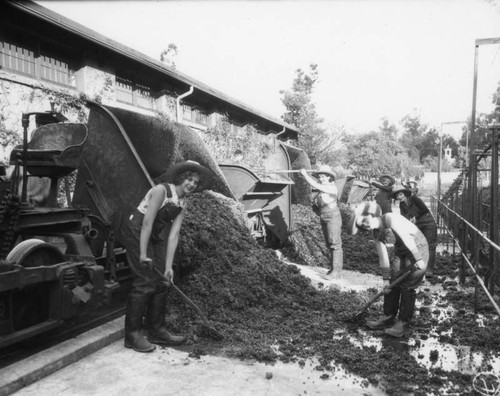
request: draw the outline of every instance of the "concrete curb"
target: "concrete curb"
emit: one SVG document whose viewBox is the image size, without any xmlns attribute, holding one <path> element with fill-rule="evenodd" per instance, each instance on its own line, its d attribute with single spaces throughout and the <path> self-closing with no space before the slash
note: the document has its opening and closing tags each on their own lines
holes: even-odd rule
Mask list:
<svg viewBox="0 0 500 396">
<path fill-rule="evenodd" d="M 0 396 L 10 395 L 24 387 L 33 383 L 83 358 L 124 337 L 124 315 L 112 321 L 53 347 L 38 353 L 26 360 L 14 364 L 2 370 L 0 377 Z"/>
</svg>

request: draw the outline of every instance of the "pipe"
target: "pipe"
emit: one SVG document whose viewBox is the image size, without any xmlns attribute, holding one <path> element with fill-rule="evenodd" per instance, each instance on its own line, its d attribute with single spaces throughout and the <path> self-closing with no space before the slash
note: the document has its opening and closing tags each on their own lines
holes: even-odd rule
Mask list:
<svg viewBox="0 0 500 396">
<path fill-rule="evenodd" d="M 193 93 L 194 89 L 194 88 L 191 84 L 189 91 L 188 91 L 183 94 L 182 94 L 176 98 L 176 114 L 177 122 L 181 123 L 181 118 L 180 103 L 181 99 L 188 96 Z"/>
<path fill-rule="evenodd" d="M 277 134 L 275 136 L 276 139 L 278 139 L 278 137 L 286 132 L 286 127 L 283 127 L 283 130 Z"/>
<path fill-rule="evenodd" d="M 284 133 L 286 132 L 286 127 L 283 127 L 283 130 L 275 135 L 274 136 L 274 148 L 276 151 L 276 142 L 278 141 L 278 137 Z"/>
</svg>

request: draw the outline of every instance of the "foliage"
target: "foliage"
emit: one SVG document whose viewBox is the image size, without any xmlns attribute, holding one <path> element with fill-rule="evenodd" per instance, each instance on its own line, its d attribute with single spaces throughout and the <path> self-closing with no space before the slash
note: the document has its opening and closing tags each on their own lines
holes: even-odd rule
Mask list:
<svg viewBox="0 0 500 396">
<path fill-rule="evenodd" d="M 163 50 L 160 55 L 160 61 L 164 63 L 168 66 L 175 69 L 176 68 L 175 59 L 179 51 L 177 45 L 173 43 L 169 43 L 167 49 Z"/>
<path fill-rule="evenodd" d="M 290 91 L 280 90 L 282 96 L 281 100 L 286 109 L 282 117 L 284 121 L 297 127 L 300 132 L 300 136 L 298 146 L 304 150 L 311 160 L 311 163 L 327 163 L 330 165 L 338 165 L 342 157 L 343 143 L 347 138 L 346 133 L 343 127 L 333 125 L 326 127 L 323 124 L 323 119 L 319 117 L 312 99 L 312 95 L 315 83 L 318 81 L 318 70 L 316 64 L 310 64 L 308 72 L 298 68 Z"/>
<path fill-rule="evenodd" d="M 206 132 L 206 136 L 205 143 L 217 163 L 229 163 L 247 167 L 251 169 L 256 169 L 262 167 L 263 162 L 267 159 L 272 150 L 272 146 L 264 141 L 255 140 L 258 134 L 253 126 L 248 125 L 242 130 L 236 132 L 232 132 L 230 123 L 226 120 L 219 120 L 215 127 L 209 128 Z"/>
<path fill-rule="evenodd" d="M 419 162 L 421 162 L 424 157 L 431 155 L 438 156 L 438 151 L 436 147 L 440 137 L 435 128 L 429 128 L 427 124 L 422 123 L 419 115 L 406 115 L 400 122 L 403 129 L 400 141 L 402 145 L 406 148 L 409 156 Z M 454 149 L 458 146 L 455 141 Z M 453 139 L 450 135 L 450 141 Z"/>
<path fill-rule="evenodd" d="M 20 135 L 14 131 L 7 129 L 5 122 L 5 115 L 0 113 L 0 144 L 3 148 L 5 150 L 9 149 L 13 147 L 22 143 L 22 140 Z"/>
<path fill-rule="evenodd" d="M 386 135 L 374 132 L 359 136 L 353 137 L 348 150 L 348 166 L 356 174 L 360 176 L 369 177 L 377 176 L 383 174 L 400 175 L 404 169 L 408 168 L 409 164 L 409 159 L 404 148 L 396 141 L 390 138 Z"/>
</svg>

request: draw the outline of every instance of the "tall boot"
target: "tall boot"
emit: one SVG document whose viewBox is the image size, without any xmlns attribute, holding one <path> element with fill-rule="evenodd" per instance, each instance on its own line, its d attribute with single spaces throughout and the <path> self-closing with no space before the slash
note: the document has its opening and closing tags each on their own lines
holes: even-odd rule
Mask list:
<svg viewBox="0 0 500 396">
<path fill-rule="evenodd" d="M 327 272 L 327 276 L 333 274 L 335 278 L 336 277 L 340 277 L 342 272 L 343 266 L 343 252 L 342 248 L 338 248 L 334 249 L 330 249 L 330 259 L 329 268 Z"/>
<path fill-rule="evenodd" d="M 342 273 L 343 265 L 343 251 L 341 247 L 333 250 L 333 264 L 332 262 L 333 270 L 333 275 L 336 277 L 340 277 Z"/>
<path fill-rule="evenodd" d="M 384 313 L 379 319 L 372 321 L 367 321 L 366 324 L 370 329 L 375 330 L 383 329 L 392 325 L 393 325 L 398 312 L 400 296 L 400 288 L 393 288 L 389 293 L 384 295 L 383 311 Z"/>
<path fill-rule="evenodd" d="M 148 339 L 150 343 L 169 346 L 182 345 L 186 341 L 186 337 L 172 334 L 165 329 L 166 294 L 166 292 L 153 294 L 150 298 L 146 315 L 146 323 L 148 330 Z"/>
<path fill-rule="evenodd" d="M 433 277 L 434 273 L 435 260 L 436 256 L 436 248 L 431 248 L 430 246 L 429 251 L 429 257 L 426 271 L 425 276 L 428 277 Z"/>
<path fill-rule="evenodd" d="M 125 321 L 125 337 L 124 344 L 126 348 L 131 348 L 138 352 L 152 352 L 156 347 L 150 343 L 142 333 L 143 321 L 144 314 L 146 310 L 148 302 L 148 295 L 138 295 L 130 294 L 127 303 Z"/>
<path fill-rule="evenodd" d="M 326 275 L 328 275 L 332 274 L 333 270 L 334 258 L 334 251 L 333 249 L 329 249 L 329 258 L 328 269 Z"/>
<path fill-rule="evenodd" d="M 401 291 L 401 299 L 400 304 L 399 319 L 394 326 L 384 331 L 388 335 L 399 338 L 404 336 L 408 334 L 409 329 L 409 325 L 413 316 L 415 307 L 416 295 L 415 289 L 405 289 Z"/>
</svg>

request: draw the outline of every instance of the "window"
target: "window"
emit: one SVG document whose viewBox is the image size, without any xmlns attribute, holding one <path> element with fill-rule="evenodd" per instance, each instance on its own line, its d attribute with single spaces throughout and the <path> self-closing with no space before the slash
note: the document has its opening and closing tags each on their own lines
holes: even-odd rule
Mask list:
<svg viewBox="0 0 500 396">
<path fill-rule="evenodd" d="M 182 108 L 183 120 L 206 126 L 208 123 L 208 115 L 199 109 L 183 103 Z"/>
<path fill-rule="evenodd" d="M 4 40 L 0 40 L 0 66 L 3 68 L 24 74 L 35 76 L 35 51 L 27 49 Z"/>
<path fill-rule="evenodd" d="M 116 77 L 116 97 L 118 101 L 130 104 L 133 104 L 133 85 L 132 81 L 120 77 Z"/>
<path fill-rule="evenodd" d="M 71 66 L 70 61 L 71 57 L 62 49 L 41 42 L 39 39 L 28 36 L 20 36 L 15 40 L 9 37 L 0 39 L 0 68 L 21 74 L 30 76 L 34 78 L 48 81 L 66 86 L 72 87 L 76 86 L 75 68 Z M 48 48 L 44 49 L 43 45 Z M 39 50 L 34 49 L 39 47 Z"/>
<path fill-rule="evenodd" d="M 135 90 L 137 102 L 137 106 L 151 109 L 154 107 L 153 103 L 153 98 L 151 90 L 151 88 L 147 86 L 139 84 L 136 84 L 136 92 Z"/>
<path fill-rule="evenodd" d="M 116 80 L 116 97 L 118 101 L 140 107 L 150 109 L 154 109 L 154 100 L 152 90 L 149 86 L 135 82 L 134 79 L 130 78 L 118 77 L 117 75 Z"/>
<path fill-rule="evenodd" d="M 56 58 L 43 55 L 40 58 L 40 77 L 45 80 L 64 85 L 69 86 L 75 86 L 76 84 L 75 72 L 70 68 L 69 63 L 59 60 Z"/>
</svg>

